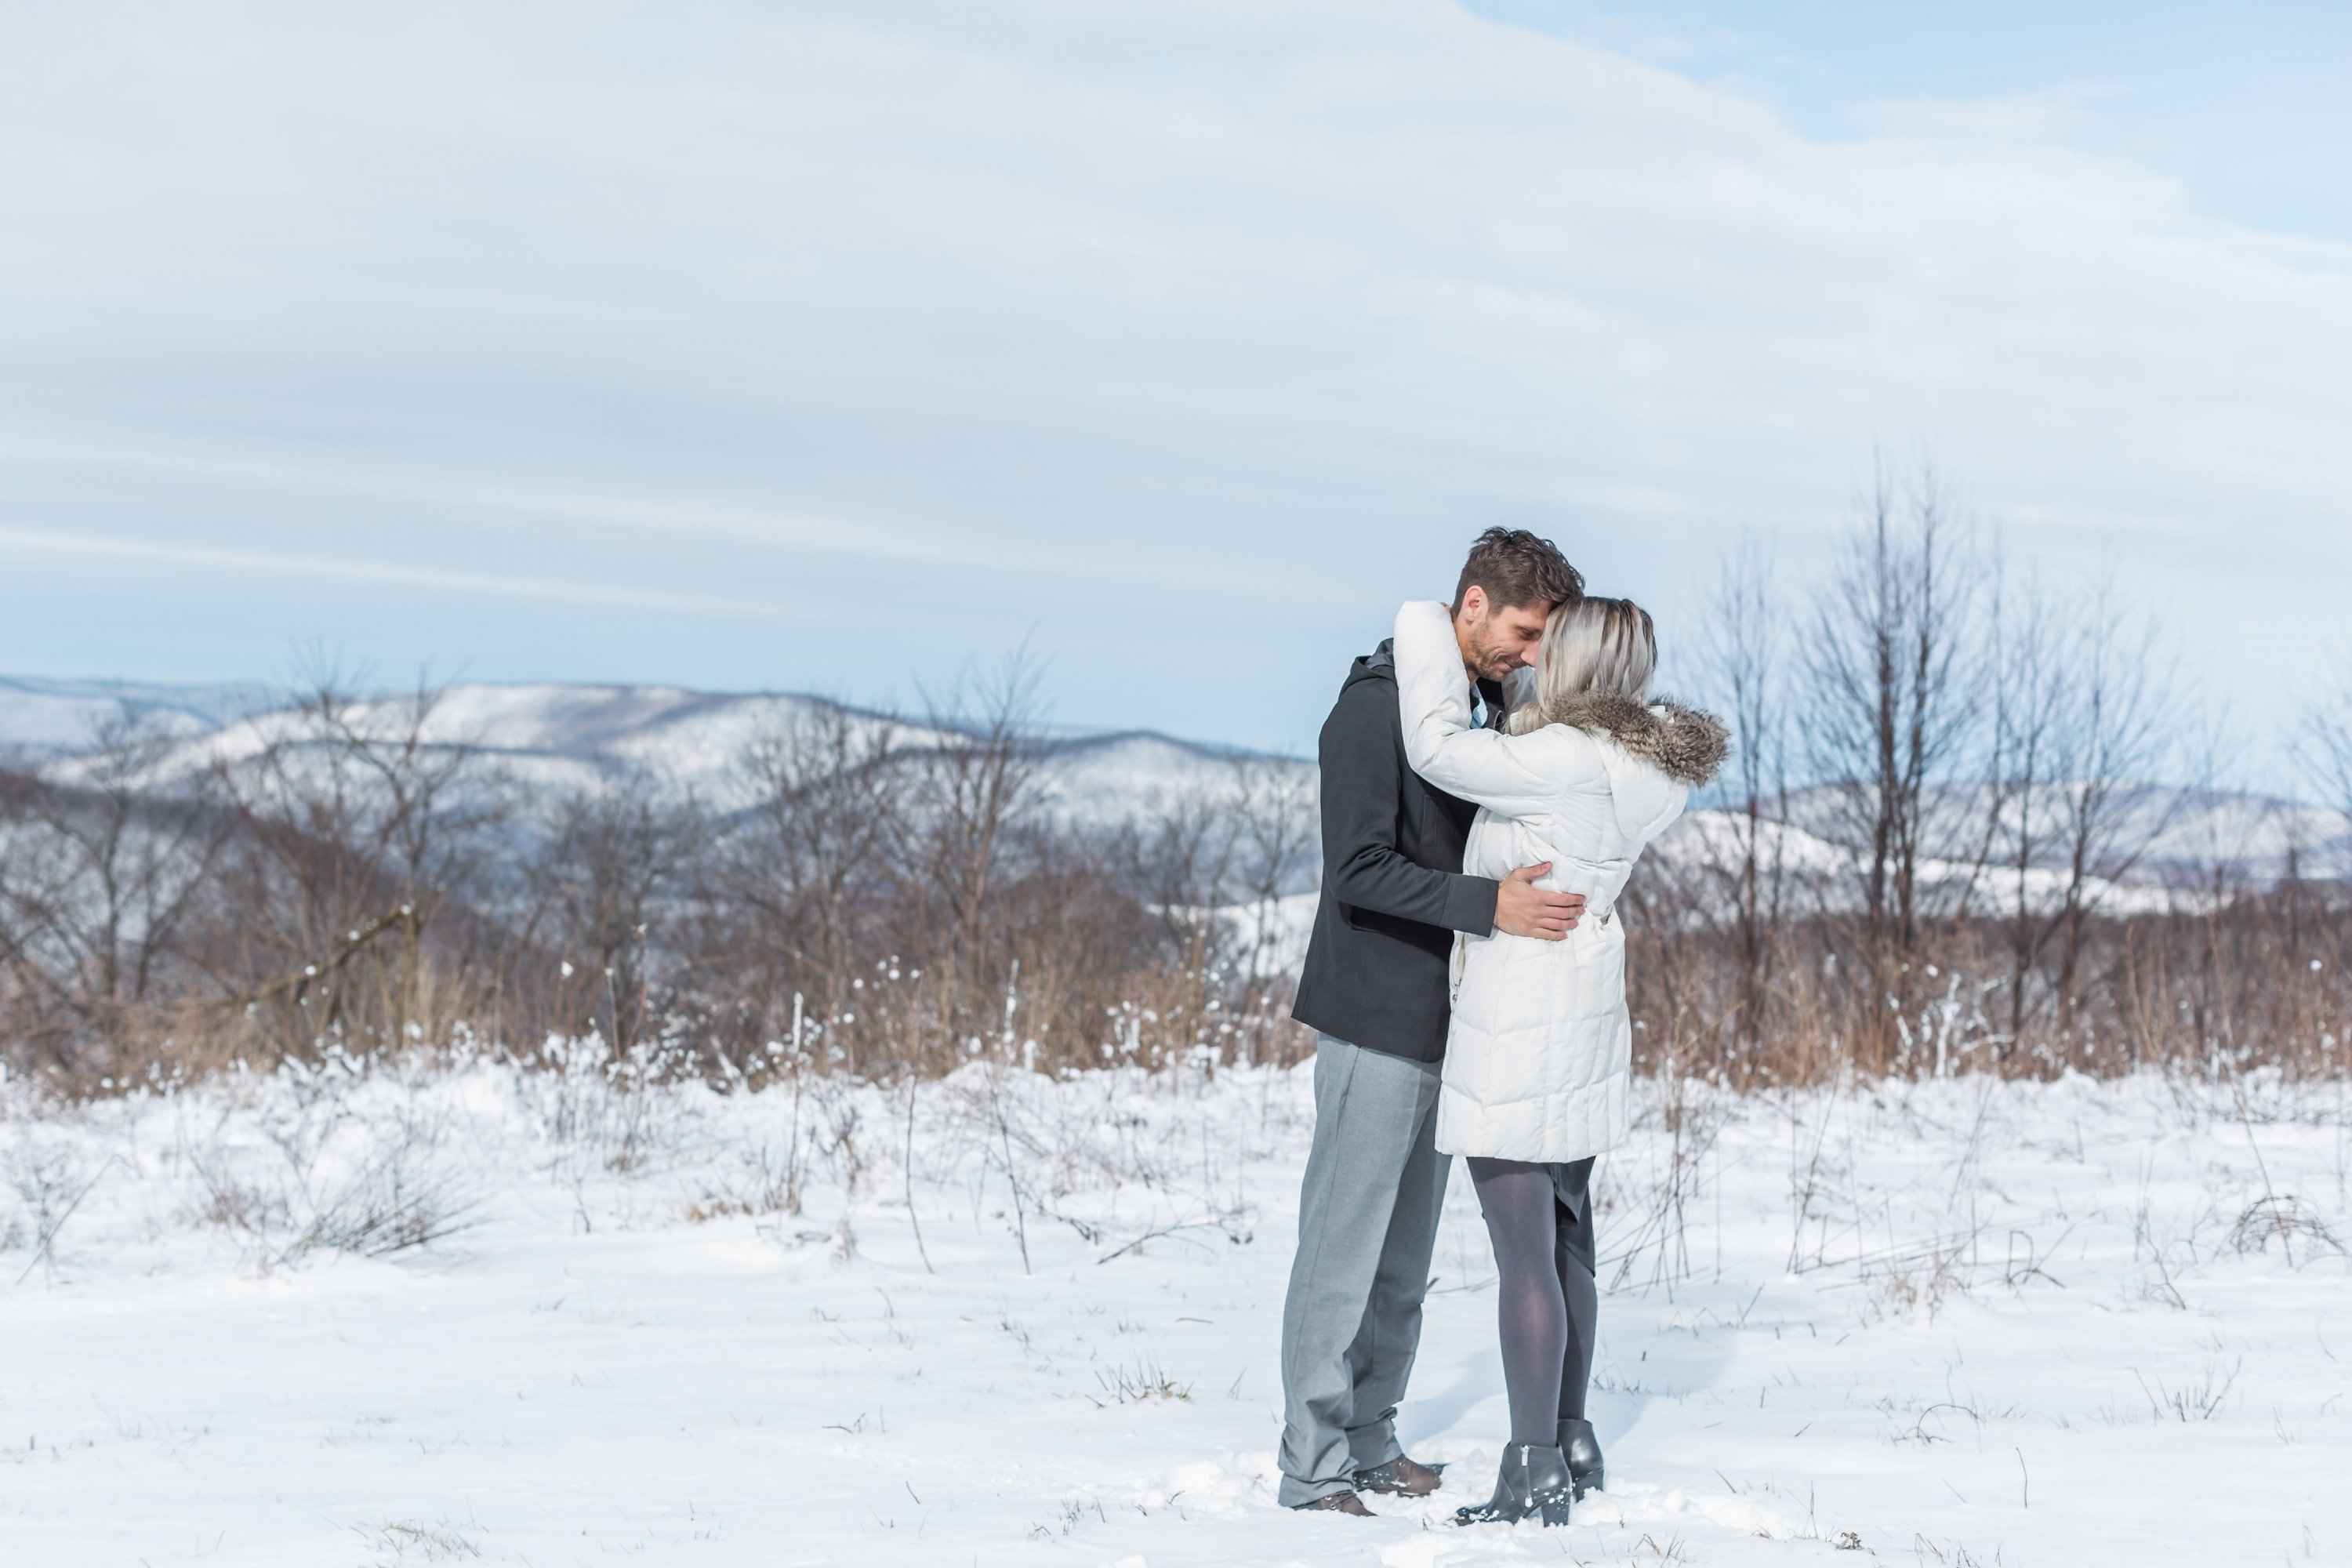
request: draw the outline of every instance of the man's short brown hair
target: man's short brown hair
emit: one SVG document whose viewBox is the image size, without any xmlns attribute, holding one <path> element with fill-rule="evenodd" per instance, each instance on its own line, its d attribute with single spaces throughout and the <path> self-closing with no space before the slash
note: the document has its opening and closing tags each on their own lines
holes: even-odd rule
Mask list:
<svg viewBox="0 0 2352 1568">
<path fill-rule="evenodd" d="M 1539 606 L 1549 609 L 1560 604 L 1578 602 L 1584 597 L 1582 577 L 1550 542 L 1526 531 L 1493 527 L 1483 532 L 1474 543 L 1458 581 L 1453 604 L 1458 613 L 1470 586 L 1483 587 L 1491 609 Z"/>
</svg>

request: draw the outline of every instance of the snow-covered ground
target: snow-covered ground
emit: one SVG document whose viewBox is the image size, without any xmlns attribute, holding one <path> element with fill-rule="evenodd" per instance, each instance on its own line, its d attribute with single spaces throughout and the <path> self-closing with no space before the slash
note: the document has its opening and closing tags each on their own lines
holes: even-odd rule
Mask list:
<svg viewBox="0 0 2352 1568">
<path fill-rule="evenodd" d="M 1612 1480 L 1566 1531 L 1452 1530 L 1446 1518 L 1488 1479 L 1504 1426 L 1484 1237 L 1464 1182 L 1449 1204 L 1419 1368 L 1401 1420 L 1412 1452 L 1454 1466 L 1438 1497 L 1367 1522 L 1276 1509 L 1276 1326 L 1308 1127 L 1306 1071 L 1100 1072 L 1060 1083 L 983 1065 L 913 1091 L 811 1082 L 730 1095 L 472 1062 L 247 1079 L 62 1112 L 0 1085 L 0 1552 L 23 1564 L 609 1563 L 887 1565 L 1466 1564 L 1523 1563 L 2257 1563 L 2352 1561 L 2352 1344 L 2346 1091 L 2336 1085 L 1945 1081 L 1739 1100 L 1648 1085 L 1636 1142 L 1603 1167 L 1605 1325 L 1594 1405 Z M 369 1253 L 454 1225 L 425 1246 Z"/>
</svg>

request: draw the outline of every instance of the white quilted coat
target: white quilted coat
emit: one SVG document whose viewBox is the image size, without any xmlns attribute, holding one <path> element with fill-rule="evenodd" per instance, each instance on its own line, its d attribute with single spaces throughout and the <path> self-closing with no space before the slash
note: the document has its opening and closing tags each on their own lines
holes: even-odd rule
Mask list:
<svg viewBox="0 0 2352 1568">
<path fill-rule="evenodd" d="M 1627 1136 L 1631 1034 L 1624 989 L 1625 931 L 1615 904 L 1643 848 L 1683 812 L 1688 787 L 1609 739 L 1559 722 L 1519 735 L 1471 728 L 1470 689 L 1446 605 L 1427 601 L 1404 605 L 1395 622 L 1393 648 L 1407 759 L 1424 780 L 1480 807 L 1466 844 L 1465 873 L 1499 879 L 1523 865 L 1552 863 L 1538 886 L 1586 895 L 1586 914 L 1562 942 L 1503 934 L 1456 938 L 1454 994 L 1434 1138 L 1440 1152 L 1542 1163 L 1572 1161 L 1611 1150 Z"/>
</svg>

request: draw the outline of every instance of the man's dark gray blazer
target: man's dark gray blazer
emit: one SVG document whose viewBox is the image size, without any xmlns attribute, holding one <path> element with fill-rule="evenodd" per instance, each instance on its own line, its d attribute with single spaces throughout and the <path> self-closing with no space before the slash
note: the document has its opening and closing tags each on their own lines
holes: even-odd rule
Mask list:
<svg viewBox="0 0 2352 1568">
<path fill-rule="evenodd" d="M 1476 807 L 1423 782 L 1406 763 L 1391 644 L 1384 641 L 1371 656 L 1357 658 L 1321 732 L 1318 747 L 1325 880 L 1292 1016 L 1310 1027 L 1354 1045 L 1429 1063 L 1443 1059 L 1448 1026 L 1450 957 L 1454 932 L 1490 933 L 1499 889 L 1496 880 L 1461 874 L 1464 847 Z M 1480 682 L 1489 714 L 1496 710 L 1500 689 Z"/>
</svg>

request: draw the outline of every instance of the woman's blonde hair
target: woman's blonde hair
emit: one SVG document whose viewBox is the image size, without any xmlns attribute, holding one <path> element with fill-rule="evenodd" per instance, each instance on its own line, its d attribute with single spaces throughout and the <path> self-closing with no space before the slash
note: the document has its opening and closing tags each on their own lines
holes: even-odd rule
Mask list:
<svg viewBox="0 0 2352 1568">
<path fill-rule="evenodd" d="M 1642 699 L 1655 668 L 1654 627 L 1648 613 L 1628 599 L 1588 597 L 1554 607 L 1548 619 L 1534 671 L 1514 689 L 1508 729 L 1517 734 L 1559 721 L 1570 702 L 1587 692 Z"/>
</svg>

